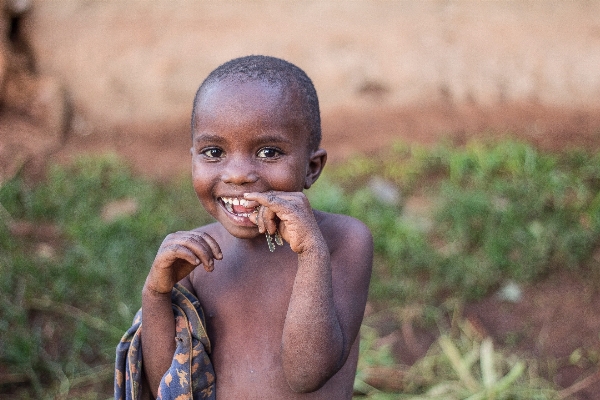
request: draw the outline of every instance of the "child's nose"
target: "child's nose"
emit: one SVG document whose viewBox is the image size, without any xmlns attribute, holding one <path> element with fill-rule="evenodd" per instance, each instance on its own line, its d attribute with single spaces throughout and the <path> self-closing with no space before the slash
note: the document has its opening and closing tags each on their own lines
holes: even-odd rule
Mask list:
<svg viewBox="0 0 600 400">
<path fill-rule="evenodd" d="M 236 157 L 231 157 L 229 161 L 226 164 L 222 176 L 223 182 L 238 185 L 256 182 L 258 180 L 258 176 L 256 173 L 251 161 Z"/>
</svg>

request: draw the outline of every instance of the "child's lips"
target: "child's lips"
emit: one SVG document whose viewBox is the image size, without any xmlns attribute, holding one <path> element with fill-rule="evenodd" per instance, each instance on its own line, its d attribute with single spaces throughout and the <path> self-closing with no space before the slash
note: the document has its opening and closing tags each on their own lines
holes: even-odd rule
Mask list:
<svg viewBox="0 0 600 400">
<path fill-rule="evenodd" d="M 227 211 L 235 215 L 247 217 L 254 212 L 255 212 L 256 208 L 260 206 L 259 202 L 244 199 L 239 197 L 220 197 L 219 199 Z"/>
</svg>

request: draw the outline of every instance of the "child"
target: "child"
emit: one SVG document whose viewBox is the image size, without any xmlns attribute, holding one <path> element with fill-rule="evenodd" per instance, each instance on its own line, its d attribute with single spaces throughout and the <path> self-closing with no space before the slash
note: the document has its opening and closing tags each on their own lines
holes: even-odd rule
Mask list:
<svg viewBox="0 0 600 400">
<path fill-rule="evenodd" d="M 364 224 L 350 217 L 313 210 L 302 191 L 309 188 L 318 178 L 326 162 L 326 151 L 319 147 L 321 133 L 318 100 L 312 82 L 301 69 L 283 60 L 264 56 L 249 56 L 228 61 L 211 73 L 201 85 L 195 97 L 192 115 L 192 171 L 193 185 L 201 204 L 218 222 L 192 230 L 173 233 L 167 236 L 160 247 L 143 288 L 141 349 L 143 360 L 142 368 L 153 396 L 163 398 L 175 398 L 175 394 L 165 394 L 175 386 L 185 386 L 192 379 L 182 367 L 168 369 L 172 365 L 182 365 L 179 352 L 181 331 L 200 331 L 199 337 L 210 356 L 202 358 L 188 369 L 192 372 L 204 366 L 204 385 L 202 393 L 197 388 L 193 398 L 216 396 L 220 399 L 351 399 L 358 355 L 358 334 L 366 303 L 372 263 L 372 236 Z M 200 303 L 198 323 L 181 323 L 180 313 L 173 317 L 172 294 L 177 286 L 189 298 L 196 297 Z M 205 321 L 207 337 L 202 335 Z"/>
</svg>

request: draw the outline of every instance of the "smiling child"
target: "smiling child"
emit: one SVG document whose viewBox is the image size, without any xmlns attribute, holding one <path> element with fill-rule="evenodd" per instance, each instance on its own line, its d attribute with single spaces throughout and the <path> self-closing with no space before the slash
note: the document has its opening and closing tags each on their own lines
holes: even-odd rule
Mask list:
<svg viewBox="0 0 600 400">
<path fill-rule="evenodd" d="M 327 154 L 320 146 L 321 133 L 318 100 L 313 84 L 301 69 L 281 59 L 263 56 L 250 56 L 232 60 L 220 66 L 207 77 L 195 96 L 192 117 L 192 173 L 193 185 L 201 204 L 217 222 L 193 230 L 173 233 L 164 238 L 143 287 L 141 350 L 146 384 L 154 397 L 175 398 L 169 391 L 198 379 L 187 375 L 205 366 L 203 389 L 193 388 L 194 398 L 247 399 L 351 399 L 358 355 L 359 331 L 366 303 L 372 263 L 372 237 L 365 225 L 350 217 L 313 210 L 303 192 L 317 180 L 326 162 Z M 207 337 L 200 338 L 208 355 L 187 370 L 176 366 L 191 362 L 179 353 L 181 331 L 190 331 L 199 337 L 205 330 Z M 175 288 L 183 290 L 190 299 L 197 298 L 201 324 L 184 323 L 172 304 Z"/>
</svg>

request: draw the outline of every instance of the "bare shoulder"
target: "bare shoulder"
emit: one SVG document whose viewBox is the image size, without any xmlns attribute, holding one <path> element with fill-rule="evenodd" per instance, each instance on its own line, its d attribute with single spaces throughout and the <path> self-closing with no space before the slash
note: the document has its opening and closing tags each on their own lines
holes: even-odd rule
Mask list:
<svg viewBox="0 0 600 400">
<path fill-rule="evenodd" d="M 319 211 L 314 211 L 322 233 L 329 246 L 332 256 L 341 255 L 353 258 L 357 261 L 362 260 L 372 261 L 373 241 L 372 235 L 368 227 L 358 219 L 345 215 L 328 213 Z"/>
<path fill-rule="evenodd" d="M 368 227 L 362 222 L 349 216 L 315 211 L 315 215 L 329 249 L 334 282 L 338 288 L 346 292 L 362 293 L 366 296 L 368 290 L 373 262 L 373 237 Z M 336 296 L 346 296 L 338 292 Z"/>
<path fill-rule="evenodd" d="M 222 229 L 219 229 L 222 227 L 219 223 L 215 222 L 209 224 L 195 228 L 193 231 L 207 233 L 211 235 L 218 235 Z"/>
</svg>

